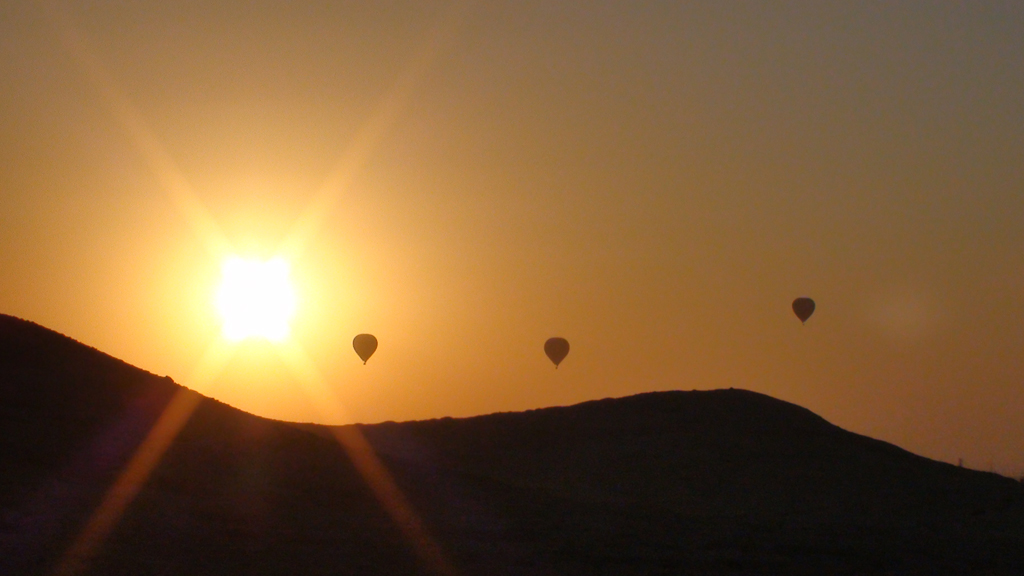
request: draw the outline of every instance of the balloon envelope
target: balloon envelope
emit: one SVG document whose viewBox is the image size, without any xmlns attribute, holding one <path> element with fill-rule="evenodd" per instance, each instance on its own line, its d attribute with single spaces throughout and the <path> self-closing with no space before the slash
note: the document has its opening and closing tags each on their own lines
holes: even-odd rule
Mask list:
<svg viewBox="0 0 1024 576">
<path fill-rule="evenodd" d="M 556 370 L 560 363 L 567 355 L 569 351 L 569 344 L 566 339 L 558 337 L 554 337 L 547 340 L 544 345 L 544 350 L 549 359 L 555 364 Z"/>
<path fill-rule="evenodd" d="M 364 364 L 373 354 L 377 348 L 378 344 L 377 340 L 372 334 L 358 334 L 353 340 L 353 347 L 358 356 L 363 360 Z"/>
<path fill-rule="evenodd" d="M 815 303 L 812 299 L 805 297 L 795 298 L 792 304 L 792 308 L 797 317 L 804 323 L 808 320 L 815 310 Z"/>
</svg>

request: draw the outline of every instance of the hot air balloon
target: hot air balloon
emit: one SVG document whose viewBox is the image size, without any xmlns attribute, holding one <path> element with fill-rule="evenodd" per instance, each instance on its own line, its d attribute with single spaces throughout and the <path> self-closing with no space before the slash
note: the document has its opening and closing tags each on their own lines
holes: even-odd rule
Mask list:
<svg viewBox="0 0 1024 576">
<path fill-rule="evenodd" d="M 365 365 L 367 361 L 373 354 L 377 348 L 378 344 L 377 340 L 372 334 L 358 334 L 353 340 L 353 347 L 358 356 L 362 359 Z"/>
<path fill-rule="evenodd" d="M 792 304 L 792 308 L 797 317 L 804 323 L 808 320 L 815 310 L 815 303 L 812 299 L 805 297 L 799 297 L 794 300 Z"/>
<path fill-rule="evenodd" d="M 544 351 L 549 358 L 555 365 L 556 369 L 562 360 L 566 357 L 569 352 L 570 347 L 568 342 L 566 339 L 558 337 L 554 337 L 547 340 L 544 345 Z"/>
</svg>

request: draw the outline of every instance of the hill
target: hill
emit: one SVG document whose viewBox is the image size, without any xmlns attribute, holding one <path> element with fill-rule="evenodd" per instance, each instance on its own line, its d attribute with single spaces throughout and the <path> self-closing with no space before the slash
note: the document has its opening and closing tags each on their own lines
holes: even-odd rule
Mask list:
<svg viewBox="0 0 1024 576">
<path fill-rule="evenodd" d="M 89 567 L 96 574 L 431 574 L 334 437 L 361 433 L 378 454 L 456 574 L 1024 574 L 1024 487 L 1011 479 L 924 459 L 891 445 L 842 430 L 801 407 L 745 390 L 652 393 L 570 406 L 466 418 L 328 428 L 267 420 L 204 397 Z M 0 574 L 49 574 L 89 517 L 175 394 L 190 394 L 168 378 L 150 374 L 32 323 L 0 315 Z"/>
</svg>

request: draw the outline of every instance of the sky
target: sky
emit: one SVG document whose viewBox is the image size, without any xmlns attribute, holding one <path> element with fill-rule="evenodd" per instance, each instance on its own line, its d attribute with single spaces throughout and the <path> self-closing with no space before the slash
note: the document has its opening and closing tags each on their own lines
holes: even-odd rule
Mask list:
<svg viewBox="0 0 1024 576">
<path fill-rule="evenodd" d="M 36 322 L 249 412 L 279 419 L 336 423 L 418 419 L 514 411 L 659 390 L 745 388 L 799 404 L 840 426 L 936 459 L 1012 474 L 1024 473 L 1024 6 L 1016 1 L 846 2 L 376 2 L 155 2 L 4 0 L 0 13 L 0 311 Z M 227 345 L 215 300 L 226 258 L 285 259 L 297 302 L 286 344 L 254 339 Z M 543 342 L 552 335 L 568 338 L 572 350 L 557 371 L 543 354 Z M 372 332 L 381 344 L 365 366 L 351 349 L 353 336 Z M 814 297 L 818 309 L 804 327 L 789 307 L 797 296 Z"/>
</svg>

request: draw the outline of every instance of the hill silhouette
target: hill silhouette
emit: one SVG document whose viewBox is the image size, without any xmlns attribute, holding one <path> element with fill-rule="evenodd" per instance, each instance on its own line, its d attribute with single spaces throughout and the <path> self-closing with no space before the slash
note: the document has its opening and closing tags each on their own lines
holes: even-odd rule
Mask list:
<svg viewBox="0 0 1024 576">
<path fill-rule="evenodd" d="M 333 432 L 361 432 L 378 453 L 458 574 L 1024 574 L 1024 486 L 1010 479 L 925 459 L 886 443 L 845 431 L 798 406 L 744 390 L 651 393 L 568 406 L 469 418 L 340 427 Z M 89 567 L 92 574 L 429 574 L 327 427 L 267 420 L 204 398 Z M 82 528 L 119 472 L 181 387 L 30 322 L 0 315 L 0 574 L 48 574 Z"/>
</svg>

